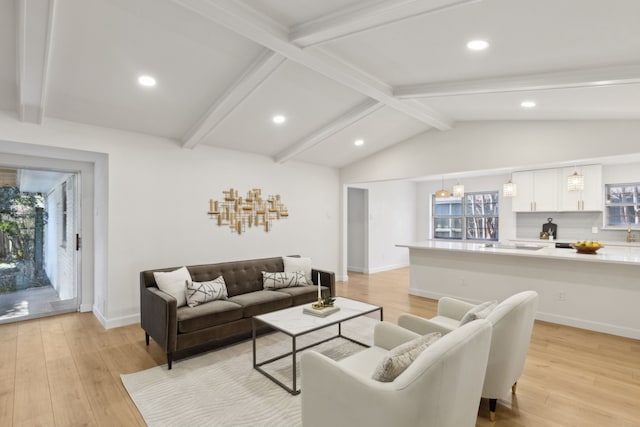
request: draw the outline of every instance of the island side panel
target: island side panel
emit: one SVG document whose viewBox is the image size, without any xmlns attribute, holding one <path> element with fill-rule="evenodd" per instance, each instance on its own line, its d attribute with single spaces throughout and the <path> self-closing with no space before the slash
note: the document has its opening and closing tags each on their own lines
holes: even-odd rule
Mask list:
<svg viewBox="0 0 640 427">
<path fill-rule="evenodd" d="M 502 300 L 511 295 L 524 290 L 536 290 L 540 297 L 536 319 L 633 338 L 640 339 L 640 319 L 637 308 L 640 297 L 640 266 L 636 264 L 619 264 L 555 259 L 449 250 L 410 248 L 410 294 L 435 299 L 448 296 L 476 303 L 491 300 Z"/>
</svg>

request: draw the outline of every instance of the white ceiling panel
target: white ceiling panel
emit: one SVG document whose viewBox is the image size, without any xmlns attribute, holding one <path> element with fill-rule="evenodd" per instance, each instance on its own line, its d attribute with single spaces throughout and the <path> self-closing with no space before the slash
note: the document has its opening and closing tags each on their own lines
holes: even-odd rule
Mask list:
<svg viewBox="0 0 640 427">
<path fill-rule="evenodd" d="M 16 18 L 17 14 L 14 1 L 0 1 L 0 109 L 12 110 L 16 108 L 17 103 L 16 84 L 16 47 L 17 43 L 16 32 Z"/>
<path fill-rule="evenodd" d="M 431 14 L 424 15 L 341 39 L 324 45 L 349 62 L 394 86 L 437 81 L 461 80 L 483 77 L 511 75 L 598 66 L 602 64 L 620 64 L 640 61 L 640 1 L 634 0 L 599 1 L 595 0 L 486 0 Z M 486 51 L 473 52 L 466 49 L 466 42 L 478 38 L 488 40 L 491 45 Z"/>
<path fill-rule="evenodd" d="M 91 0 L 58 2 L 47 108 L 48 115 L 75 121 L 175 138 L 181 137 L 200 117 L 229 84 L 263 49 L 235 35 L 168 1 Z M 139 87 L 136 80 L 139 74 L 149 74 L 157 78 L 157 86 L 151 89 Z"/>
<path fill-rule="evenodd" d="M 16 120 L 38 124 L 50 117 L 170 138 L 186 150 L 203 144 L 266 155 L 279 162 L 299 160 L 338 168 L 425 131 L 443 132 L 466 120 L 577 120 L 640 119 L 640 0 L 109 0 L 57 0 L 49 38 L 49 22 L 36 10 L 19 19 L 16 7 L 37 4 L 43 0 L 1 0 L 0 5 L 0 109 L 14 110 Z M 482 52 L 469 52 L 465 43 L 474 38 L 485 38 L 491 46 Z M 136 83 L 138 75 L 146 72 L 157 79 L 157 87 L 145 90 Z M 537 101 L 537 108 L 525 110 L 519 106 L 524 99 Z M 279 112 L 289 119 L 278 127 L 270 119 Z M 17 42 L 21 24 L 26 28 L 23 44 Z M 366 140 L 362 148 L 352 145 L 356 137 Z M 21 75 L 17 75 L 18 57 L 23 54 Z"/>
<path fill-rule="evenodd" d="M 243 151 L 249 151 L 272 156 L 288 146 L 297 142 L 315 130 L 337 119 L 340 115 L 364 100 L 363 96 L 293 62 L 285 61 L 282 65 L 210 134 L 203 140 L 206 144 Z M 279 126 L 272 123 L 272 117 L 278 113 L 287 117 L 287 121 Z"/>
<path fill-rule="evenodd" d="M 298 155 L 296 159 L 322 165 L 341 167 L 373 154 L 378 151 L 403 141 L 415 135 L 426 131 L 430 128 L 422 123 L 390 108 L 385 107 L 364 118 L 353 125 L 333 135 L 318 145 Z M 355 146 L 354 141 L 361 138 L 365 143 L 361 146 Z"/>
<path fill-rule="evenodd" d="M 627 85 L 520 92 L 512 92 L 429 98 L 421 101 L 438 110 L 448 114 L 457 120 L 578 120 L 619 119 L 640 119 L 640 84 Z M 533 101 L 537 105 L 533 108 L 523 108 L 519 105 L 524 101 Z"/>
<path fill-rule="evenodd" d="M 290 28 L 316 19 L 342 9 L 361 3 L 372 3 L 371 1 L 353 0 L 293 0 L 245 0 L 244 3 L 254 9 L 275 20 L 285 27 Z"/>
</svg>

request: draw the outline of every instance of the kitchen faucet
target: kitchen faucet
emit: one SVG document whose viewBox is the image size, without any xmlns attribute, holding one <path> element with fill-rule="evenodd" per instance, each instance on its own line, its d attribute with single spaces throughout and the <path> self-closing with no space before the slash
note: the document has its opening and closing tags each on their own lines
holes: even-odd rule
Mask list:
<svg viewBox="0 0 640 427">
<path fill-rule="evenodd" d="M 628 224 L 627 231 L 627 236 L 626 241 L 629 242 L 635 242 L 635 235 L 634 237 L 631 233 L 631 229 L 630 224 Z"/>
</svg>

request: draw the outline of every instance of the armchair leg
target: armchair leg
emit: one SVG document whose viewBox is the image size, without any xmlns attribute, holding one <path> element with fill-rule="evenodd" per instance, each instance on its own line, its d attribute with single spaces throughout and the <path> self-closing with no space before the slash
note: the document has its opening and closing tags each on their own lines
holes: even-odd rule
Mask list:
<svg viewBox="0 0 640 427">
<path fill-rule="evenodd" d="M 171 370 L 172 368 L 172 356 L 173 356 L 172 352 L 168 352 L 167 354 L 168 370 Z"/>
<path fill-rule="evenodd" d="M 497 399 L 489 399 L 489 405 L 490 409 L 489 416 L 490 421 L 495 421 L 496 417 L 496 413 Z"/>
<path fill-rule="evenodd" d="M 145 336 L 146 346 L 149 346 L 149 338 L 150 338 L 148 333 L 145 332 Z"/>
<path fill-rule="evenodd" d="M 517 380 L 512 386 L 512 393 L 515 394 L 517 389 Z"/>
</svg>

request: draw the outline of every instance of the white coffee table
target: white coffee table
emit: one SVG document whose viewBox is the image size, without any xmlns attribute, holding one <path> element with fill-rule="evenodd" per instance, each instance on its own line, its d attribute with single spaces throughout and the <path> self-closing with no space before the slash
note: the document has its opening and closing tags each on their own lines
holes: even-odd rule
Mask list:
<svg viewBox="0 0 640 427">
<path fill-rule="evenodd" d="M 380 312 L 380 321 L 383 321 L 383 307 L 369 304 L 337 296 L 334 303 L 340 310 L 325 317 L 319 317 L 303 313 L 303 308 L 312 304 L 296 306 L 261 315 L 252 317 L 253 357 L 253 367 L 257 370 L 293 395 L 299 394 L 301 390 L 296 387 L 296 353 L 309 348 L 339 337 L 343 338 L 368 348 L 368 345 L 348 337 L 342 335 L 341 323 L 376 311 Z M 292 351 L 257 363 L 256 340 L 256 329 L 259 323 L 263 323 L 280 332 L 292 337 Z M 292 388 L 285 384 L 264 370 L 262 366 L 292 355 Z M 296 348 L 296 339 L 301 336 L 333 325 L 338 325 L 338 334 L 331 337 L 300 348 Z"/>
</svg>

